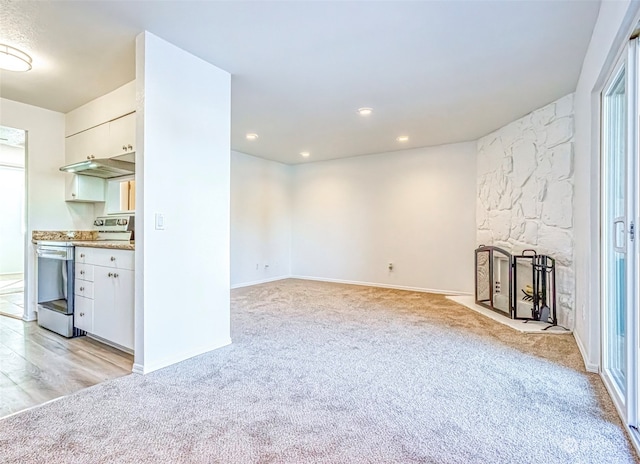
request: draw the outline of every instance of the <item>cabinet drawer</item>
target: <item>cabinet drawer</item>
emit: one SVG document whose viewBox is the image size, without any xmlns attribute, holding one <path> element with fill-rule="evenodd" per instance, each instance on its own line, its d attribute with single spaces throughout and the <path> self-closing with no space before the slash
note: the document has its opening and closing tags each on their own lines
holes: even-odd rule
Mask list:
<svg viewBox="0 0 640 464">
<path fill-rule="evenodd" d="M 96 248 L 90 250 L 92 251 L 86 255 L 87 263 L 116 269 L 121 269 L 134 270 L 134 251 L 123 250 L 103 249 Z"/>
<path fill-rule="evenodd" d="M 90 254 L 91 250 L 90 248 L 82 247 L 76 247 L 75 250 L 75 262 L 78 263 L 84 264 L 90 261 L 87 260 L 89 254 Z"/>
<path fill-rule="evenodd" d="M 82 296 L 90 299 L 94 299 L 94 283 L 90 281 L 76 280 L 74 287 L 74 291 L 75 295 Z"/>
<path fill-rule="evenodd" d="M 93 332 L 93 305 L 95 303 L 91 299 L 76 295 L 74 300 L 75 304 L 74 311 L 74 326 L 81 330 L 84 330 L 88 332 Z"/>
<path fill-rule="evenodd" d="M 94 282 L 94 266 L 86 264 L 76 263 L 75 266 L 75 277 L 76 281 L 81 281 L 79 280 L 85 281 Z M 79 282 L 75 282 L 75 286 L 77 287 L 81 284 Z"/>
</svg>

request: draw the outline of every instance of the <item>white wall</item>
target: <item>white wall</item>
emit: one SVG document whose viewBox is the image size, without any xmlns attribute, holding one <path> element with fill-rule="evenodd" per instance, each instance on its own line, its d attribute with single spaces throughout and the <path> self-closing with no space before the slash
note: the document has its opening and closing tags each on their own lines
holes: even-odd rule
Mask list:
<svg viewBox="0 0 640 464">
<path fill-rule="evenodd" d="M 0 274 L 24 273 L 24 229 L 23 225 L 24 205 L 24 181 L 25 175 L 24 168 L 8 167 L 0 165 L 0 219 L 0 266 Z"/>
<path fill-rule="evenodd" d="M 65 136 L 67 137 L 135 111 L 136 107 L 136 85 L 134 80 L 69 112 L 65 116 Z"/>
<path fill-rule="evenodd" d="M 146 373 L 230 343 L 230 257 L 230 74 L 145 31 L 136 40 L 136 99 L 138 103 L 136 167 L 136 307 L 134 371 Z M 165 230 L 155 230 L 155 216 L 158 212 L 165 215 Z"/>
<path fill-rule="evenodd" d="M 0 274 L 24 273 L 24 234 L 25 182 L 25 151 L 23 147 L 12 146 L 0 144 L 0 218 L 3 218 L 0 222 Z"/>
<path fill-rule="evenodd" d="M 34 230 L 64 230 L 91 229 L 93 217 L 93 207 L 89 204 L 65 203 L 65 174 L 59 171 L 59 167 L 64 166 L 64 139 L 65 123 L 64 114 L 5 99 L 0 98 L 0 125 L 27 130 L 26 164 L 27 174 L 27 228 L 25 238 L 27 254 L 25 258 L 25 273 L 27 281 L 27 318 L 33 320 L 35 316 L 35 256 L 30 234 Z"/>
<path fill-rule="evenodd" d="M 291 167 L 277 162 L 266 160 L 238 152 L 231 152 L 231 284 L 232 288 L 288 277 L 291 273 Z"/>
<path fill-rule="evenodd" d="M 292 272 L 295 276 L 328 280 L 366 283 L 404 288 L 450 292 L 473 292 L 473 252 L 475 245 L 476 143 L 470 142 L 314 163 L 293 166 Z M 387 269 L 390 262 L 395 266 L 392 272 Z"/>
<path fill-rule="evenodd" d="M 478 157 L 477 244 L 500 246 L 513 254 L 519 254 L 526 249 L 535 249 L 537 253 L 549 255 L 556 260 L 556 305 L 559 324 L 568 327 L 573 327 L 575 297 L 573 219 L 573 95 L 570 94 L 527 115 L 478 140 Z M 531 315 L 518 313 L 521 317 Z"/>
<path fill-rule="evenodd" d="M 575 222 L 576 316 L 575 336 L 589 370 L 597 370 L 600 363 L 600 339 L 599 244 L 599 187 L 600 183 L 599 170 L 599 96 L 604 83 L 638 20 L 638 14 L 640 3 L 625 0 L 614 2 L 602 2 L 598 18 L 585 59 L 574 97 L 575 115 L 575 191 L 574 216 Z"/>
</svg>

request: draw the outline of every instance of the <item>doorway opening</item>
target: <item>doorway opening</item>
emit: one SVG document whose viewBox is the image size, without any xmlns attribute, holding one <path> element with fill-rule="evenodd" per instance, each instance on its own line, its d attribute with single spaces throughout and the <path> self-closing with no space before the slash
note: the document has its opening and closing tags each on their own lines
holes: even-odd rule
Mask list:
<svg viewBox="0 0 640 464">
<path fill-rule="evenodd" d="M 0 219 L 0 285 L 0 315 L 20 319 L 24 317 L 25 296 L 24 291 L 25 240 L 26 225 L 25 220 L 25 205 L 26 193 L 25 186 L 26 134 L 24 130 L 0 126 Z"/>
</svg>

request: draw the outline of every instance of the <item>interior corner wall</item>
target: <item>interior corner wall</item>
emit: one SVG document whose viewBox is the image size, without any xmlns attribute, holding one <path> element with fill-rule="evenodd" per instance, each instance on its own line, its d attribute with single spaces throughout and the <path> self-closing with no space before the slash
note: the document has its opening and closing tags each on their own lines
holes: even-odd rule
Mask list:
<svg viewBox="0 0 640 464">
<path fill-rule="evenodd" d="M 58 169 L 65 164 L 65 118 L 64 114 L 6 99 L 0 97 L 0 125 L 27 131 L 26 154 L 27 188 L 26 230 L 25 239 L 25 271 L 27 311 L 25 317 L 29 320 L 35 320 L 35 270 L 36 260 L 34 248 L 31 242 L 32 230 L 55 230 L 92 229 L 93 206 L 89 204 L 71 203 L 65 202 L 65 174 Z"/>
<path fill-rule="evenodd" d="M 477 244 L 501 246 L 513 254 L 519 254 L 526 249 L 535 249 L 537 253 L 551 256 L 556 261 L 556 279 L 557 311 L 559 324 L 568 327 L 573 327 L 575 296 L 573 223 L 573 136 L 574 132 L 573 109 L 573 93 L 525 116 L 478 140 Z"/>
<path fill-rule="evenodd" d="M 575 230 L 576 306 L 577 314 L 574 334 L 588 370 L 597 371 L 600 365 L 600 270 L 599 263 L 600 249 L 599 245 L 600 229 L 599 224 L 600 160 L 599 156 L 600 108 L 600 93 L 617 59 L 624 49 L 630 35 L 636 26 L 640 12 L 640 3 L 627 0 L 612 2 L 602 2 L 597 20 L 578 81 L 575 94 L 575 199 L 574 206 Z"/>
<path fill-rule="evenodd" d="M 230 74 L 145 31 L 136 40 L 137 147 L 136 156 L 137 177 L 136 204 L 135 372 L 146 373 L 203 353 L 230 343 L 230 230 Z M 162 226 L 155 221 L 160 214 L 164 219 Z"/>
<path fill-rule="evenodd" d="M 277 162 L 266 160 L 238 152 L 231 151 L 231 287 L 235 288 L 290 277 L 291 271 L 291 167 Z"/>
<path fill-rule="evenodd" d="M 473 289 L 473 251 L 475 243 L 475 221 L 476 143 L 469 142 L 297 165 L 293 166 L 292 201 L 292 275 L 305 278 L 449 293 L 471 293 Z"/>
</svg>

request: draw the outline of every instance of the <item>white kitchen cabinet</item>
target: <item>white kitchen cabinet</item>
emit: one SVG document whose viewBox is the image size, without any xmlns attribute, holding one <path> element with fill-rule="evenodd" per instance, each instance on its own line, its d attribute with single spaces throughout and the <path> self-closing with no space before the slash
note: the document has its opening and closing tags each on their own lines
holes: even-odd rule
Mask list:
<svg viewBox="0 0 640 464">
<path fill-rule="evenodd" d="M 133 316 L 134 286 L 134 272 L 129 270 L 120 270 L 107 267 L 96 266 L 94 277 L 94 308 L 93 333 L 99 337 L 133 350 L 134 337 Z"/>
<path fill-rule="evenodd" d="M 93 308 L 94 300 L 76 294 L 74 302 L 74 326 L 79 329 L 91 333 L 93 332 Z"/>
<path fill-rule="evenodd" d="M 132 113 L 114 120 L 109 123 L 109 157 L 129 154 L 135 152 L 136 113 Z"/>
<path fill-rule="evenodd" d="M 83 247 L 76 247 L 75 282 L 75 300 L 76 326 L 104 341 L 129 350 L 134 350 L 134 251 Z M 80 317 L 80 311 L 85 315 Z"/>
<path fill-rule="evenodd" d="M 70 164 L 93 159 L 108 158 L 135 153 L 136 112 L 134 112 L 104 123 L 76 134 L 68 136 L 65 141 L 65 158 L 66 164 Z"/>
<path fill-rule="evenodd" d="M 86 130 L 66 138 L 65 143 L 65 164 L 72 164 L 91 159 L 95 159 L 108 157 L 110 147 L 109 144 L 110 140 L 109 135 L 110 128 L 108 122 Z"/>
<path fill-rule="evenodd" d="M 72 174 L 67 174 L 65 196 L 65 200 L 69 202 L 105 202 L 105 183 L 104 179 L 95 177 Z"/>
</svg>

